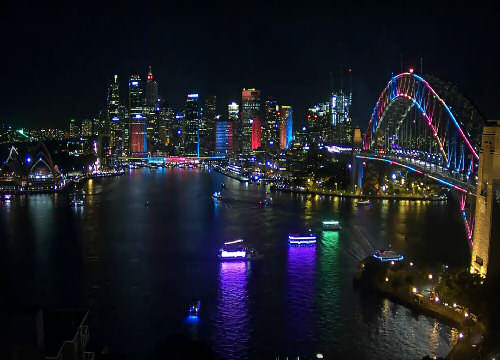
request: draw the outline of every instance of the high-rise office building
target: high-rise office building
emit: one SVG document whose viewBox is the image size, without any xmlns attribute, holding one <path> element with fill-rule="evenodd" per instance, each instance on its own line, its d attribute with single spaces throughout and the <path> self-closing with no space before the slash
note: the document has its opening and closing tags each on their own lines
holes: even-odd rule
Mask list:
<svg viewBox="0 0 500 360">
<path fill-rule="evenodd" d="M 229 104 L 228 105 L 228 115 L 229 121 L 233 122 L 233 124 L 238 122 L 239 116 L 240 116 L 239 111 L 239 104 L 233 101 Z"/>
<path fill-rule="evenodd" d="M 323 102 L 309 108 L 307 117 L 308 123 L 308 127 L 310 135 L 310 139 L 315 142 L 330 142 L 332 137 L 332 129 L 330 113 L 330 102 Z"/>
<path fill-rule="evenodd" d="M 280 138 L 279 127 L 279 106 L 275 100 L 270 97 L 265 103 L 264 113 L 265 111 L 265 119 L 263 141 L 265 141 L 265 145 L 267 148 L 271 148 L 275 146 L 278 146 Z"/>
<path fill-rule="evenodd" d="M 154 79 L 151 66 L 149 66 L 149 71 L 147 76 L 146 89 L 146 94 L 145 103 L 146 107 L 153 107 L 156 105 L 158 97 L 158 84 Z"/>
<path fill-rule="evenodd" d="M 292 110 L 292 106 L 283 105 L 280 109 L 279 116 L 280 114 L 280 149 L 288 149 L 293 139 L 293 129 Z"/>
<path fill-rule="evenodd" d="M 92 120 L 88 118 L 83 120 L 82 121 L 81 132 L 81 136 L 84 137 L 88 138 L 92 136 Z"/>
<path fill-rule="evenodd" d="M 130 155 L 133 157 L 143 157 L 147 155 L 146 120 L 143 114 L 144 109 L 142 100 L 143 92 L 142 83 L 139 75 L 131 75 L 129 82 L 129 103 L 128 120 L 130 125 L 129 130 Z"/>
<path fill-rule="evenodd" d="M 233 149 L 233 122 L 229 121 L 216 121 L 215 126 L 216 130 L 215 133 L 216 137 L 215 146 L 215 154 L 218 156 L 231 156 Z"/>
<path fill-rule="evenodd" d="M 150 65 L 149 70 L 147 75 L 146 88 L 145 107 L 143 113 L 147 120 L 147 133 L 148 143 L 153 144 L 160 145 L 159 132 L 159 127 L 161 107 L 161 100 L 158 95 L 158 83 L 154 79 L 153 73 Z"/>
<path fill-rule="evenodd" d="M 250 120 L 250 121 L 252 125 L 252 139 L 251 150 L 256 150 L 260 148 L 261 148 L 262 130 L 262 123 L 259 117 L 255 117 L 251 119 Z"/>
<path fill-rule="evenodd" d="M 201 118 L 201 122 L 199 127 L 200 147 L 200 154 L 203 156 L 211 155 L 214 153 L 215 131 L 216 104 L 216 96 L 208 96 L 205 100 L 205 104 L 203 109 L 203 113 Z"/>
<path fill-rule="evenodd" d="M 125 122 L 123 109 L 120 105 L 119 96 L 119 85 L 117 75 L 115 75 L 108 85 L 108 89 L 106 99 L 106 130 L 104 136 L 109 136 L 109 149 L 105 149 L 107 155 L 121 156 L 123 148 L 123 123 Z"/>
<path fill-rule="evenodd" d="M 252 119 L 256 118 L 260 118 L 260 91 L 255 89 L 242 89 L 242 112 L 237 135 L 238 137 L 239 150 L 243 153 L 249 153 L 251 149 L 252 143 Z"/>
<path fill-rule="evenodd" d="M 71 119 L 69 125 L 69 137 L 72 138 L 79 138 L 80 136 L 80 132 L 79 127 L 75 119 Z"/>
<path fill-rule="evenodd" d="M 337 144 L 346 145 L 350 145 L 352 138 L 351 106 L 352 104 L 352 92 L 347 93 L 342 89 L 336 93 L 332 94 L 330 103 L 331 115 L 331 123 L 333 127 L 333 132 L 332 141 Z"/>
<path fill-rule="evenodd" d="M 191 93 L 187 95 L 185 107 L 184 121 L 184 125 L 182 130 L 182 134 L 184 151 L 185 155 L 190 156 L 200 156 L 199 139 L 200 111 L 199 98 L 199 94 L 195 93 Z"/>
</svg>

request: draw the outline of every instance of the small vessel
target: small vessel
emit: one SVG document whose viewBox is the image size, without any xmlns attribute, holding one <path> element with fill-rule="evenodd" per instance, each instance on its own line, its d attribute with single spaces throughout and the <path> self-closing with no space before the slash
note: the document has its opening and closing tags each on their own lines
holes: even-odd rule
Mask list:
<svg viewBox="0 0 500 360">
<path fill-rule="evenodd" d="M 264 198 L 260 201 L 260 205 L 265 207 L 268 206 L 272 205 L 272 198 Z"/>
<path fill-rule="evenodd" d="M 339 221 L 335 220 L 323 220 L 322 223 L 323 229 L 326 230 L 340 230 L 341 228 Z"/>
<path fill-rule="evenodd" d="M 212 195 L 213 198 L 218 200 L 223 198 L 222 197 L 222 196 L 220 191 L 214 191 L 214 193 Z"/>
<path fill-rule="evenodd" d="M 369 199 L 364 199 L 366 200 L 360 200 L 357 202 L 357 206 L 364 206 L 371 205 L 371 203 Z"/>
<path fill-rule="evenodd" d="M 84 203 L 83 199 L 76 198 L 71 200 L 71 204 L 73 207 L 77 207 L 85 205 L 84 204 Z"/>
<path fill-rule="evenodd" d="M 201 302 L 200 300 L 196 300 L 192 302 L 189 307 L 188 312 L 189 317 L 198 317 L 200 308 L 201 306 Z"/>
<path fill-rule="evenodd" d="M 379 261 L 383 262 L 392 261 L 399 261 L 403 260 L 404 256 L 401 254 L 396 253 L 395 251 L 389 250 L 377 250 L 373 256 L 373 257 Z"/>
<path fill-rule="evenodd" d="M 246 247 L 244 243 L 243 239 L 240 239 L 228 242 L 225 242 L 223 246 L 219 251 L 218 255 L 219 259 L 224 261 L 233 260 L 249 260 L 254 259 L 258 257 L 258 253 L 254 249 Z"/>
<path fill-rule="evenodd" d="M 289 234 L 288 237 L 288 242 L 289 246 L 315 246 L 316 242 L 316 235 L 311 232 L 311 230 L 308 231 L 310 232 L 303 234 Z"/>
<path fill-rule="evenodd" d="M 221 189 L 225 188 L 225 184 L 223 181 L 221 184 Z"/>
<path fill-rule="evenodd" d="M 149 207 L 150 204 L 149 201 L 146 201 L 144 206 L 147 207 Z"/>
</svg>

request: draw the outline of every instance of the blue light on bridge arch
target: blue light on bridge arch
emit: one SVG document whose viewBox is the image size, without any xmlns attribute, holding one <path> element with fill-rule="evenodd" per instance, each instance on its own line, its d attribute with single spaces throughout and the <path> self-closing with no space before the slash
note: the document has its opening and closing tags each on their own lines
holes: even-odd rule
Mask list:
<svg viewBox="0 0 500 360">
<path fill-rule="evenodd" d="M 30 162 L 31 164 L 31 157 L 29 156 L 27 156 L 25 160 L 25 162 L 29 164 Z"/>
</svg>

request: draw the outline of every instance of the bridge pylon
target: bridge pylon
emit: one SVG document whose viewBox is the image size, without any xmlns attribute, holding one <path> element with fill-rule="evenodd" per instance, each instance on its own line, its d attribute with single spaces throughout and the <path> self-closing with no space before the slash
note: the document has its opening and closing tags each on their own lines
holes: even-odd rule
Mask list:
<svg viewBox="0 0 500 360">
<path fill-rule="evenodd" d="M 477 188 L 475 222 L 471 261 L 470 273 L 478 273 L 484 276 L 495 273 L 495 275 L 500 274 L 500 264 L 498 264 L 500 253 L 500 120 L 488 122 L 483 130 L 481 146 L 479 154 L 479 164 Z"/>
</svg>

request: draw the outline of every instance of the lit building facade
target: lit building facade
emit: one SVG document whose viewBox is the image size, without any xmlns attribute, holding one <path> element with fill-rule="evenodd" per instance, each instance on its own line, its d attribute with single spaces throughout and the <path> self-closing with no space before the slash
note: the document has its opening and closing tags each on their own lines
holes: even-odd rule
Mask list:
<svg viewBox="0 0 500 360">
<path fill-rule="evenodd" d="M 280 149 L 288 149 L 293 139 L 293 126 L 292 107 L 290 106 L 282 105 L 279 113 L 280 119 L 280 124 L 279 128 L 280 134 Z"/>
<path fill-rule="evenodd" d="M 215 143 L 215 154 L 218 156 L 230 156 L 233 151 L 233 122 L 229 121 L 217 121 L 215 124 L 215 134 L 216 138 Z"/>
<path fill-rule="evenodd" d="M 262 123 L 259 117 L 255 117 L 251 119 L 250 120 L 250 121 L 252 125 L 252 139 L 251 150 L 256 150 L 260 148 L 261 148 L 262 130 Z"/>
<path fill-rule="evenodd" d="M 208 96 L 205 100 L 200 126 L 200 154 L 203 156 L 211 155 L 214 151 L 215 133 L 216 102 L 216 96 Z"/>
<path fill-rule="evenodd" d="M 184 150 L 184 155 L 189 156 L 200 156 L 199 139 L 200 111 L 199 98 L 199 94 L 195 93 L 187 94 L 187 98 L 185 106 L 184 123 L 182 131 L 183 146 Z"/>
<path fill-rule="evenodd" d="M 80 135 L 80 133 L 78 125 L 75 119 L 71 119 L 69 125 L 69 137 L 72 138 L 78 138 Z"/>
<path fill-rule="evenodd" d="M 279 112 L 279 106 L 275 100 L 270 98 L 271 99 L 266 100 L 264 107 L 265 116 L 265 120 L 263 140 L 267 148 L 271 148 L 278 145 L 280 141 L 280 133 L 279 129 L 280 119 L 278 114 Z"/>
<path fill-rule="evenodd" d="M 141 79 L 139 75 L 131 75 L 129 82 L 129 109 L 128 113 L 129 131 L 129 143 L 130 155 L 133 157 L 142 157 L 147 156 L 147 144 L 146 119 L 143 115 L 144 108 L 143 105 L 143 91 Z"/>
<path fill-rule="evenodd" d="M 260 91 L 255 89 L 242 89 L 242 111 L 241 115 L 240 124 L 237 135 L 238 139 L 239 150 L 243 153 L 249 153 L 252 147 L 252 126 L 253 122 L 252 119 L 256 118 L 260 118 Z"/>
</svg>

